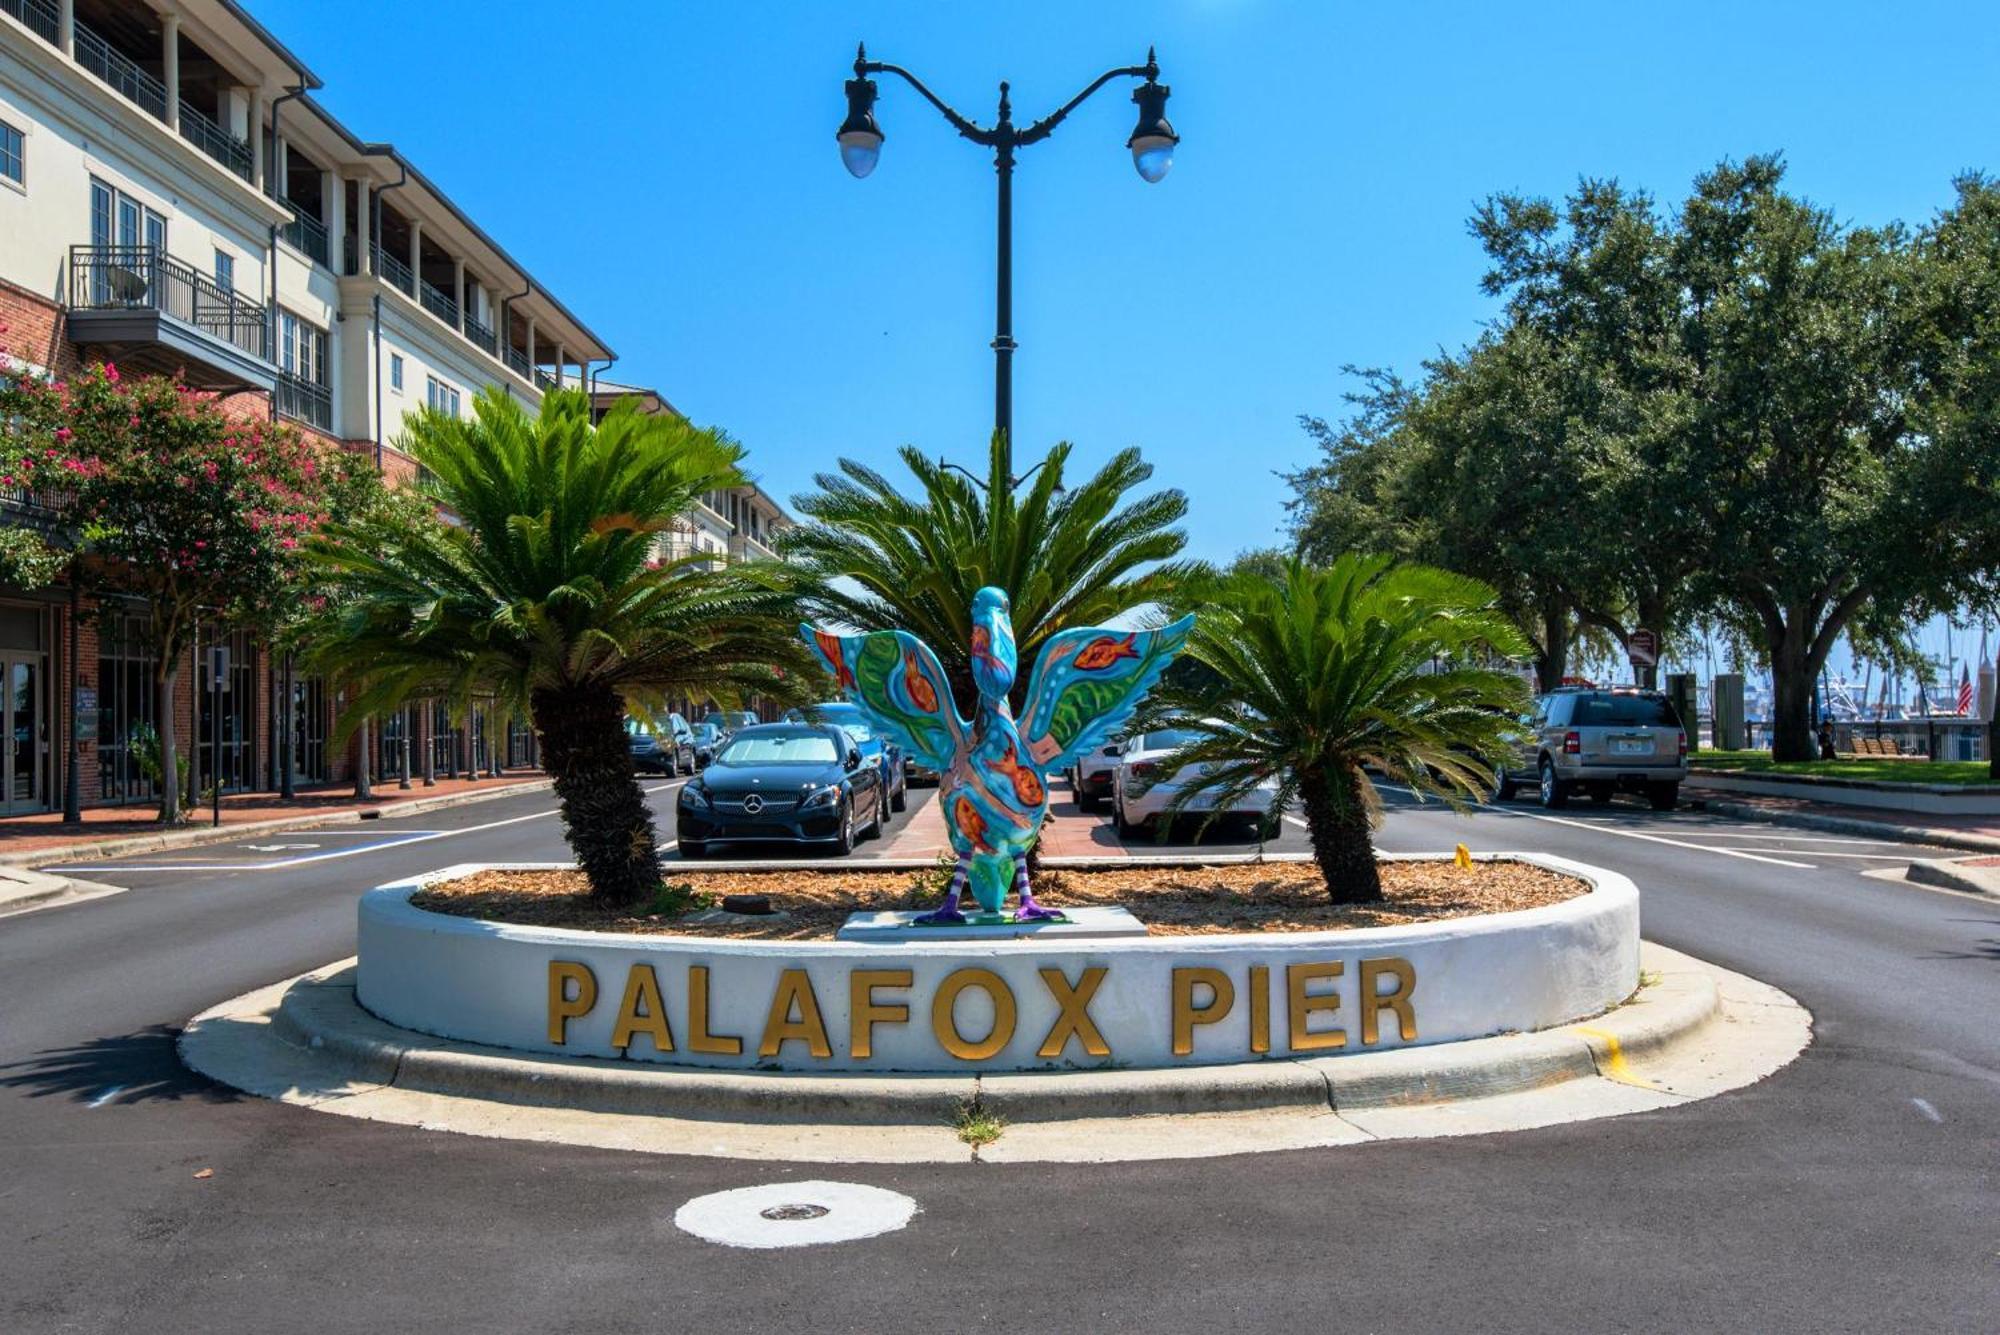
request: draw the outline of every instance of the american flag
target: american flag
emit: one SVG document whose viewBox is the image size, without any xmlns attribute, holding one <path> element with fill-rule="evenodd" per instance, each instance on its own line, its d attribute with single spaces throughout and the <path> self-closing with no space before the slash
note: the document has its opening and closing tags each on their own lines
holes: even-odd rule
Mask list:
<svg viewBox="0 0 2000 1335">
<path fill-rule="evenodd" d="M 1959 688 L 1956 703 L 1956 713 L 1961 716 L 1971 715 L 1974 702 L 1974 690 L 1968 668 L 1962 667 L 1961 684 Z"/>
</svg>

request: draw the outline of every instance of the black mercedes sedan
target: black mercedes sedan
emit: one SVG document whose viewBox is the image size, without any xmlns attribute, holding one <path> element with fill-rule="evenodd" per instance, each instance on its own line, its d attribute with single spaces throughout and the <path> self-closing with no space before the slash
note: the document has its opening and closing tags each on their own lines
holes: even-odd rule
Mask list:
<svg viewBox="0 0 2000 1335">
<path fill-rule="evenodd" d="M 701 775 L 682 786 L 677 805 L 677 841 L 683 858 L 702 858 L 714 844 L 771 841 L 823 846 L 841 855 L 851 851 L 858 838 L 880 835 L 885 818 L 881 771 L 863 763 L 858 748 L 841 728 L 800 723 L 749 726 L 734 732 Z"/>
</svg>

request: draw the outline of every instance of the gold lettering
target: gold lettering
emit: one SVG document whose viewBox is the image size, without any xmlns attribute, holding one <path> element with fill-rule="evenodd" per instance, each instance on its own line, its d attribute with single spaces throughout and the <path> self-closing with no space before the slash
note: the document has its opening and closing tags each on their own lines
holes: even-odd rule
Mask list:
<svg viewBox="0 0 2000 1335">
<path fill-rule="evenodd" d="M 657 1051 L 672 1052 L 674 1046 L 657 978 L 651 964 L 635 963 L 630 970 L 611 1039 L 612 1047 L 626 1049 L 637 1032 L 650 1036 Z"/>
<path fill-rule="evenodd" d="M 953 1057 L 963 1060 L 983 1060 L 1000 1052 L 1012 1038 L 1016 1023 L 1016 1001 L 1008 985 L 999 975 L 982 968 L 962 968 L 947 976 L 939 987 L 932 1004 L 933 1030 L 939 1044 Z M 975 986 L 987 992 L 994 1007 L 994 1023 L 987 1036 L 978 1042 L 967 1041 L 958 1030 L 955 1017 L 955 1003 L 960 992 Z"/>
<path fill-rule="evenodd" d="M 768 1014 L 759 1049 L 760 1057 L 778 1056 L 784 1043 L 796 1039 L 805 1041 L 812 1058 L 825 1059 L 832 1055 L 816 997 L 808 973 L 801 969 L 787 969 L 781 973 Z M 791 1019 L 794 1008 L 800 1013 L 797 1020 Z"/>
<path fill-rule="evenodd" d="M 1308 1031 L 1308 1020 L 1311 1015 L 1321 1012 L 1331 1013 L 1337 1010 L 1340 1001 L 1337 992 L 1308 993 L 1307 984 L 1321 980 L 1337 980 L 1344 972 L 1344 962 L 1289 964 L 1286 969 L 1289 998 L 1290 1049 L 1296 1053 L 1342 1048 L 1347 1040 L 1344 1030 L 1337 1028 L 1316 1032 Z"/>
<path fill-rule="evenodd" d="M 1208 1025 L 1220 1022 L 1234 1005 L 1234 985 L 1222 970 L 1208 967 L 1175 968 L 1172 973 L 1173 1055 L 1189 1056 L 1193 1049 L 1193 1030 L 1196 1025 Z M 1207 1005 L 1195 1007 L 1194 990 L 1197 985 L 1205 985 L 1211 990 Z"/>
<path fill-rule="evenodd" d="M 1077 984 L 1072 987 L 1061 970 L 1053 967 L 1043 967 L 1038 972 L 1061 1009 L 1056 1020 L 1038 1050 L 1038 1058 L 1055 1058 L 1060 1056 L 1072 1035 L 1078 1039 L 1087 1055 L 1098 1057 L 1110 1056 L 1110 1049 L 1088 1013 L 1088 1006 L 1108 973 L 1107 966 L 1091 966 L 1085 968 Z"/>
<path fill-rule="evenodd" d="M 1255 965 L 1250 968 L 1250 1050 L 1254 1053 L 1263 1054 L 1270 1052 L 1270 1015 L 1269 966 Z"/>
<path fill-rule="evenodd" d="M 566 1043 L 566 1024 L 568 1020 L 582 1017 L 592 1009 L 597 997 L 596 979 L 590 968 L 582 963 L 551 960 L 548 965 L 548 1040 L 559 1046 Z M 576 991 L 573 999 L 566 994 L 570 982 L 575 982 Z"/>
<path fill-rule="evenodd" d="M 709 1032 L 709 1007 L 708 966 L 691 965 L 688 972 L 689 1032 L 688 1051 L 695 1053 L 739 1056 L 744 1048 L 741 1036 L 714 1035 Z"/>
<path fill-rule="evenodd" d="M 1395 956 L 1363 960 L 1360 965 L 1362 1042 L 1364 1046 L 1378 1043 L 1378 1013 L 1386 1008 L 1396 1013 L 1401 1040 L 1408 1042 L 1417 1039 L 1417 1029 L 1411 999 L 1415 984 L 1415 968 L 1406 960 Z M 1387 993 L 1379 992 L 1377 979 L 1385 975 L 1395 979 L 1395 986 Z"/>
<path fill-rule="evenodd" d="M 849 976 L 850 1010 L 850 1056 L 857 1059 L 872 1057 L 872 1028 L 877 1023 L 907 1023 L 910 1014 L 908 1005 L 901 1002 L 877 1002 L 872 994 L 876 987 L 909 988 L 913 981 L 912 971 L 905 969 L 890 970 L 854 970 Z"/>
</svg>

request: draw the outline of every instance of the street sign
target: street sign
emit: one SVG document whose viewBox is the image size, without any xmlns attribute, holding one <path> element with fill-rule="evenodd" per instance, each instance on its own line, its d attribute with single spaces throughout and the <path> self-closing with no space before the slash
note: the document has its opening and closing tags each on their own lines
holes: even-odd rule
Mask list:
<svg viewBox="0 0 2000 1335">
<path fill-rule="evenodd" d="M 1650 667 L 1658 664 L 1658 639 L 1656 633 L 1650 629 L 1638 628 L 1630 632 L 1627 643 L 1629 661 L 1635 667 Z"/>
</svg>

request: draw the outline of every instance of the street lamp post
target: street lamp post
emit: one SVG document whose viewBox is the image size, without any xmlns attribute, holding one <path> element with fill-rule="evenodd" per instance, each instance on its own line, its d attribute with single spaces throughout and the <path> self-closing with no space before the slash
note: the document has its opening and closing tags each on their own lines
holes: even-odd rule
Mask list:
<svg viewBox="0 0 2000 1335">
<path fill-rule="evenodd" d="M 1011 358 L 1016 346 L 1012 333 L 1011 179 L 1017 150 L 1047 138 L 1072 110 L 1113 79 L 1131 77 L 1145 80 L 1132 94 L 1139 110 L 1138 123 L 1127 142 L 1137 171 L 1145 182 L 1156 183 L 1168 173 L 1178 137 L 1164 114 L 1170 88 L 1158 82 L 1158 66 L 1152 48 L 1145 64 L 1109 69 L 1051 114 L 1022 129 L 1013 124 L 1008 82 L 1001 82 L 997 122 L 990 128 L 979 126 L 946 104 L 908 70 L 893 64 L 867 59 L 864 45 L 858 48 L 853 78 L 845 83 L 848 111 L 837 135 L 843 164 L 855 178 L 865 178 L 876 168 L 884 136 L 873 114 L 878 89 L 870 74 L 890 73 L 906 81 L 944 116 L 963 138 L 994 150 L 998 178 L 995 359 L 995 430 L 1001 440 L 1004 457 L 1003 478 L 1011 484 L 1012 404 Z"/>
</svg>

